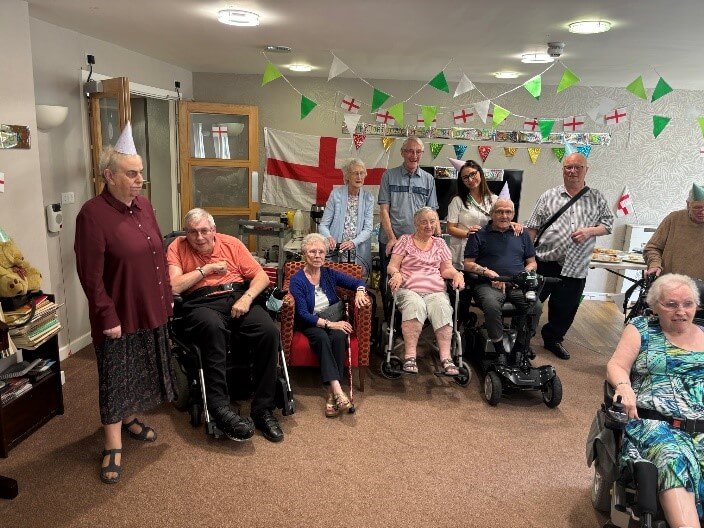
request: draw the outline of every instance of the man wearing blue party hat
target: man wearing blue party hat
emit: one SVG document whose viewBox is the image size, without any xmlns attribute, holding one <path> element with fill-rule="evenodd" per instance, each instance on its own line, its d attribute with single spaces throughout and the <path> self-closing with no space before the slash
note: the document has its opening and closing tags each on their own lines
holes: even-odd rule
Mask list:
<svg viewBox="0 0 704 528">
<path fill-rule="evenodd" d="M 685 209 L 672 212 L 666 216 L 644 248 L 644 256 L 647 266 L 646 274 L 658 276 L 665 273 L 679 273 L 704 281 L 704 203 L 704 186 L 694 183 L 688 195 Z"/>
</svg>

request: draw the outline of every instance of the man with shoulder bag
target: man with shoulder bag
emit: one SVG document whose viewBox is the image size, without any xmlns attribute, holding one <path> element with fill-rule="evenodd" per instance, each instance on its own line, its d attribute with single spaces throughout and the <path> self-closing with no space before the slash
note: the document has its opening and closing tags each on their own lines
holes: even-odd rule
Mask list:
<svg viewBox="0 0 704 528">
<path fill-rule="evenodd" d="M 548 277 L 557 277 L 561 279 L 560 284 L 545 285 L 539 298 L 543 303 L 549 296 L 548 311 L 548 321 L 541 330 L 545 348 L 561 359 L 569 359 L 570 354 L 563 346 L 562 342 L 576 315 L 581 299 L 596 237 L 611 233 L 614 217 L 606 201 L 600 192 L 585 185 L 585 179 L 588 169 L 586 157 L 579 153 L 572 153 L 563 158 L 563 185 L 548 190 L 540 196 L 526 225 L 535 245 L 539 274 Z"/>
</svg>

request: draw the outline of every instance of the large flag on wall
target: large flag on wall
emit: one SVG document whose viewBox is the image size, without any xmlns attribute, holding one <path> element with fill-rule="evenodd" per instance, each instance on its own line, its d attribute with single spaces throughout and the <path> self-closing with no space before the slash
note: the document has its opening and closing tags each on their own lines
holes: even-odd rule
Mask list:
<svg viewBox="0 0 704 528">
<path fill-rule="evenodd" d="M 364 188 L 376 197 L 382 174 L 386 169 L 388 158 L 381 141 L 366 141 L 359 150 L 355 150 L 351 138 L 343 138 L 312 136 L 266 128 L 264 132 L 266 156 L 266 166 L 264 178 L 262 202 L 270 204 L 290 208 L 309 211 L 312 204 L 325 204 L 333 187 L 343 185 L 342 165 L 350 158 L 359 157 L 368 169 Z"/>
<path fill-rule="evenodd" d="M 634 212 L 633 200 L 627 186 L 625 186 L 623 191 L 617 202 L 616 207 L 616 213 L 618 217 L 623 217 L 628 215 Z"/>
</svg>

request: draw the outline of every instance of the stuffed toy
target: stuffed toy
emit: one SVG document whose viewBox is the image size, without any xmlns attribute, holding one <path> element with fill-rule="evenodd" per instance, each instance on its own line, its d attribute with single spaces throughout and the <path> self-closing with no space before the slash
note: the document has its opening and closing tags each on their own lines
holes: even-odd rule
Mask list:
<svg viewBox="0 0 704 528">
<path fill-rule="evenodd" d="M 41 273 L 27 262 L 24 258 L 20 250 L 13 241 L 8 240 L 0 243 L 0 297 L 13 297 L 25 294 L 32 291 L 36 291 L 40 289 L 42 277 Z"/>
</svg>

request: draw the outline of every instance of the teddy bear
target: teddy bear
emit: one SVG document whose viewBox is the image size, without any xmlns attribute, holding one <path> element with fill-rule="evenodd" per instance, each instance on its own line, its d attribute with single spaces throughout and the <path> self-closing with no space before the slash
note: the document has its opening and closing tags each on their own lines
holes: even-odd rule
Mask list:
<svg viewBox="0 0 704 528">
<path fill-rule="evenodd" d="M 12 297 L 25 294 L 29 291 L 36 291 L 40 289 L 42 276 L 39 270 L 30 265 L 24 258 L 21 251 L 11 239 L 4 242 L 0 242 L 0 297 Z"/>
</svg>

